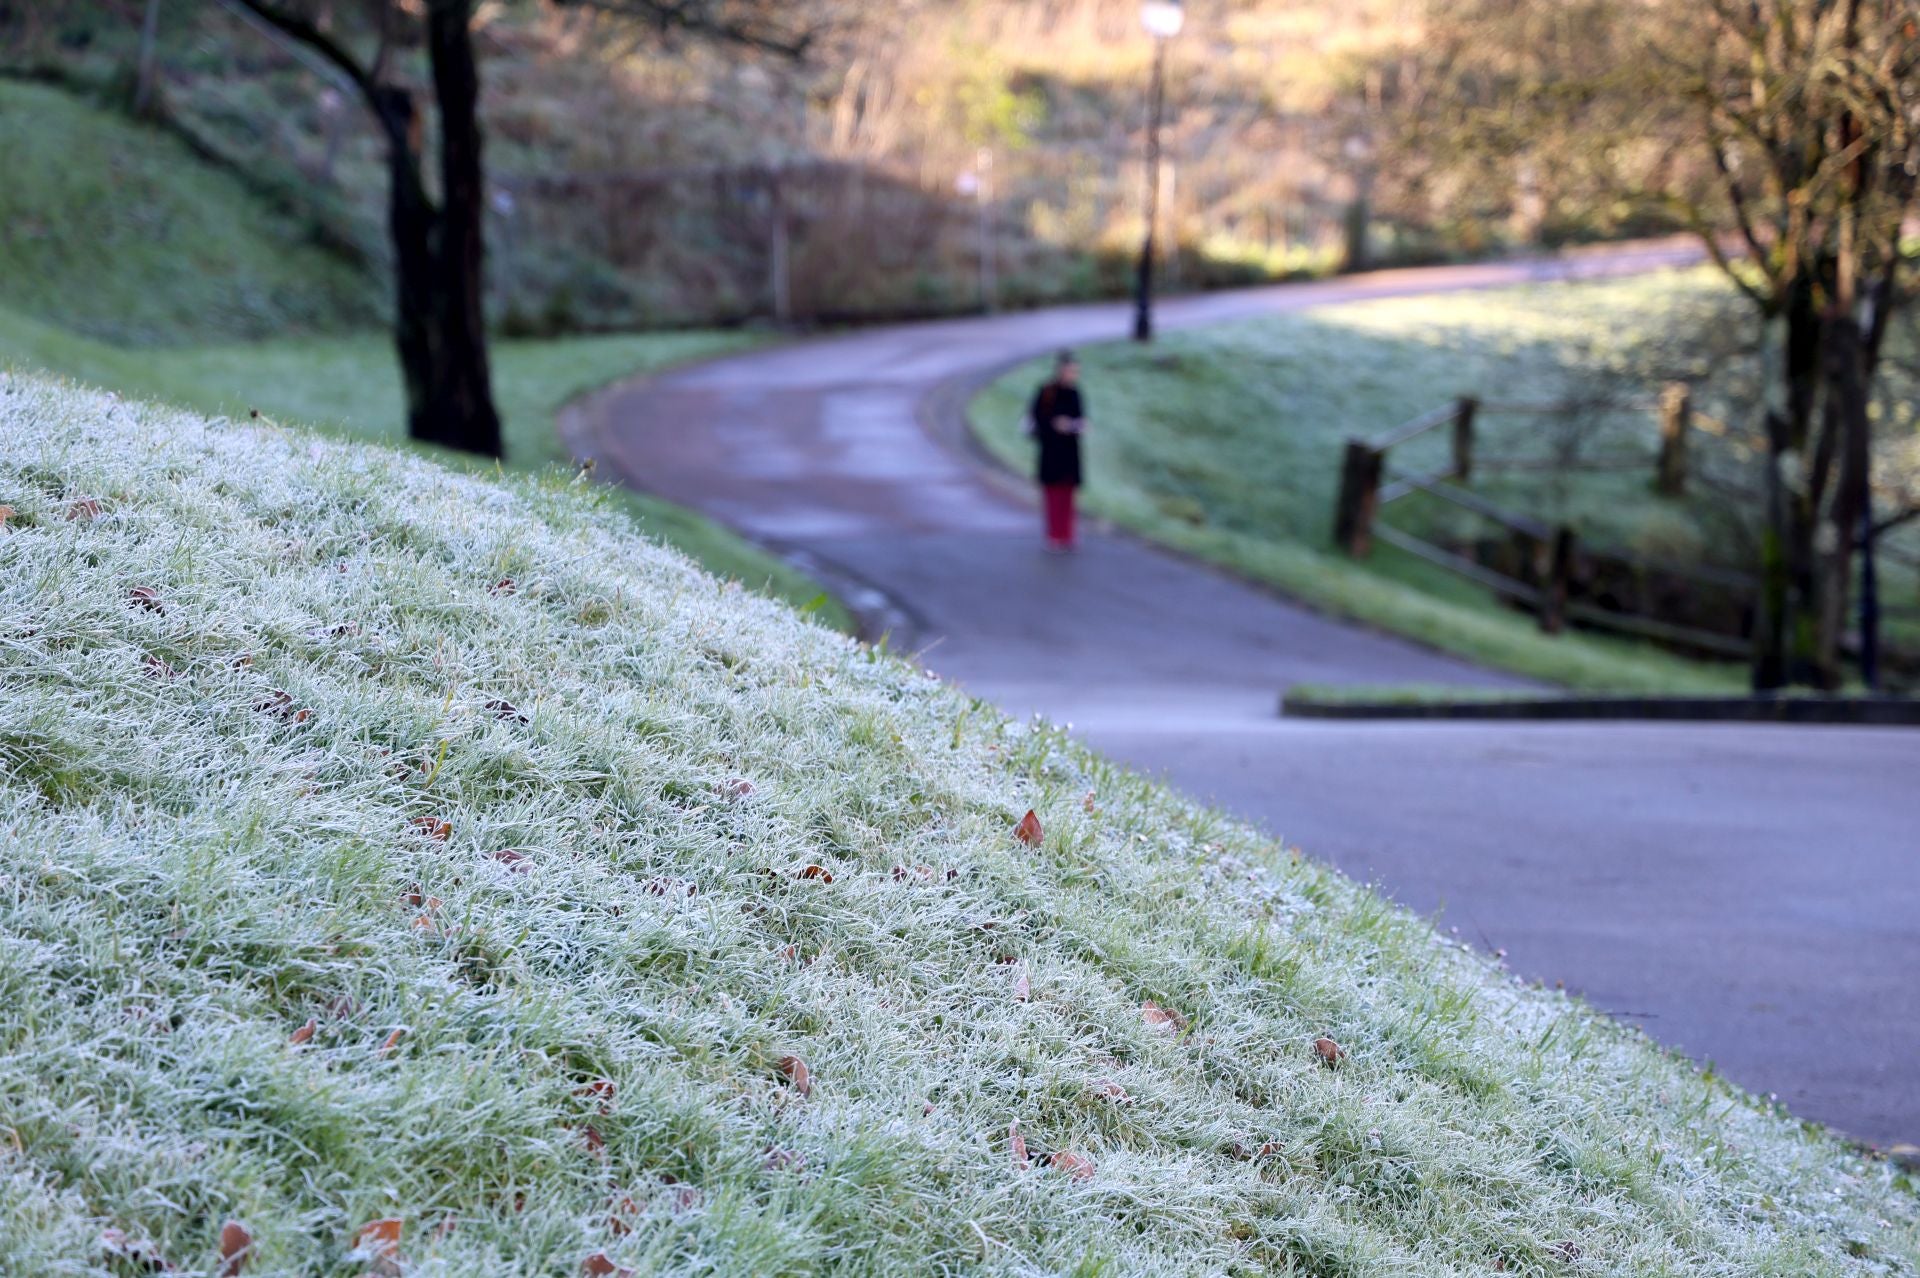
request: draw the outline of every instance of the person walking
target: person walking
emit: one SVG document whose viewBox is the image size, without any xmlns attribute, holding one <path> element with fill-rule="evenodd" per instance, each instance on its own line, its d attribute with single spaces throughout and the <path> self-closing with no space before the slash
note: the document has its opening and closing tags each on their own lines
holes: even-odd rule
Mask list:
<svg viewBox="0 0 1920 1278">
<path fill-rule="evenodd" d="M 1037 481 L 1042 488 L 1047 546 L 1053 553 L 1069 553 L 1076 545 L 1075 510 L 1076 490 L 1082 482 L 1080 439 L 1087 425 L 1084 399 L 1079 386 L 1079 364 L 1072 351 L 1062 351 L 1057 357 L 1052 378 L 1038 390 L 1029 411 L 1028 428 L 1037 445 Z"/>
</svg>

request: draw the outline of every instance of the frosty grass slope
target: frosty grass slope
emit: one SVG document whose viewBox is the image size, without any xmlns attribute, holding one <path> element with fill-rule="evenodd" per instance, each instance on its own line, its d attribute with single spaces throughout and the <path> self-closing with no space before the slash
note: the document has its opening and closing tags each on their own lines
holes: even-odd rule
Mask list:
<svg viewBox="0 0 1920 1278">
<path fill-rule="evenodd" d="M 485 482 L 394 451 L 173 413 L 18 376 L 0 386 L 0 835 L 0 1271 L 25 1275 L 135 1272 L 149 1262 L 214 1273 L 227 1220 L 252 1239 L 246 1274 L 884 1273 L 1913 1275 L 1920 1231 L 1912 1184 L 1550 992 L 1531 991 L 1340 876 L 1108 765 L 1052 730 L 1018 726 L 913 669 L 730 587 L 635 536 L 589 492 L 552 479 Z M 1014 837 L 1029 806 L 1045 825 L 1040 847 Z"/>
</svg>

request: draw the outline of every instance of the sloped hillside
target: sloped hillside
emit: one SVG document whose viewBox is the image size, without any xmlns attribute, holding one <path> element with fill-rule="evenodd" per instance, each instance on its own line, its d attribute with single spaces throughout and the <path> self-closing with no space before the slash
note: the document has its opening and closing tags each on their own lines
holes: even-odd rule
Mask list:
<svg viewBox="0 0 1920 1278">
<path fill-rule="evenodd" d="M 268 207 L 235 176 L 201 162 L 179 139 L 48 85 L 0 80 L 0 150 L 5 172 L 0 184 L 0 305 L 88 336 L 123 345 L 149 346 L 335 331 L 379 322 L 384 294 L 375 276 L 314 241 L 312 227 Z"/>
<path fill-rule="evenodd" d="M 1531 991 L 1345 880 L 1103 763 L 1053 731 L 1010 724 L 912 668 L 712 579 L 622 530 L 591 491 L 551 480 L 487 481 L 396 452 L 172 413 L 17 375 L 0 384 L 0 1268 L 21 1275 L 216 1271 L 224 1242 L 252 1274 L 958 1273 L 1887 1275 L 1920 1265 L 1920 1216 L 1910 1184 L 1553 994 Z M 1028 807 L 1045 829 L 1031 846 L 1015 830 Z"/>
</svg>

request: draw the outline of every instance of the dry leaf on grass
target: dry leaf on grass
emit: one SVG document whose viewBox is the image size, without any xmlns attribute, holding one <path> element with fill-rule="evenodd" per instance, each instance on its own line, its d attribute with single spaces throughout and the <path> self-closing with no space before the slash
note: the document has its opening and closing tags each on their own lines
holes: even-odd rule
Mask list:
<svg viewBox="0 0 1920 1278">
<path fill-rule="evenodd" d="M 521 851 L 509 848 L 499 850 L 489 854 L 491 858 L 514 873 L 523 874 L 530 873 L 533 867 L 530 857 Z"/>
<path fill-rule="evenodd" d="M 146 1272 L 175 1272 L 175 1267 L 165 1259 L 154 1242 L 148 1239 L 134 1238 L 118 1228 L 107 1228 L 100 1235 L 99 1246 L 111 1258 L 123 1261 Z"/>
<path fill-rule="evenodd" d="M 410 825 L 415 832 L 432 841 L 444 843 L 451 839 L 452 827 L 449 821 L 430 816 L 414 818 Z"/>
<path fill-rule="evenodd" d="M 1323 1036 L 1316 1038 L 1313 1045 L 1317 1055 L 1323 1063 L 1330 1067 L 1337 1065 L 1346 1055 L 1345 1051 L 1331 1038 Z"/>
<path fill-rule="evenodd" d="M 585 1125 L 579 1129 L 579 1139 L 589 1154 L 601 1155 L 605 1148 L 605 1140 L 593 1125 Z"/>
<path fill-rule="evenodd" d="M 1017 969 L 1014 977 L 1012 990 L 1015 1001 L 1022 1002 L 1029 1002 L 1031 990 L 1029 978 L 1024 965 Z"/>
<path fill-rule="evenodd" d="M 1030 847 L 1041 845 L 1044 836 L 1041 823 L 1035 811 L 1029 810 L 1015 827 L 1015 837 L 1022 843 Z"/>
<path fill-rule="evenodd" d="M 1141 1015 L 1144 1023 L 1151 1027 L 1170 1034 L 1178 1034 L 1184 1032 L 1188 1025 L 1186 1018 L 1176 1011 L 1161 1006 L 1150 999 L 1141 1004 Z"/>
<path fill-rule="evenodd" d="M 588 1278 L 633 1278 L 635 1271 L 630 1268 L 617 1265 L 602 1251 L 598 1251 L 584 1258 L 580 1271 Z"/>
<path fill-rule="evenodd" d="M 1065 1151 L 1060 1151 L 1051 1155 L 1048 1161 L 1050 1169 L 1060 1172 L 1077 1181 L 1083 1181 L 1091 1178 L 1095 1173 L 1095 1165 L 1088 1156 Z"/>
<path fill-rule="evenodd" d="M 352 1250 L 356 1255 L 391 1265 L 398 1257 L 403 1226 L 402 1218 L 389 1217 L 374 1220 L 365 1224 L 355 1233 Z"/>
<path fill-rule="evenodd" d="M 288 1041 L 293 1046 L 303 1045 L 312 1039 L 317 1029 L 317 1020 L 310 1018 L 303 1026 L 293 1032 Z"/>
<path fill-rule="evenodd" d="M 809 1068 L 801 1058 L 795 1055 L 782 1056 L 778 1063 L 778 1068 L 788 1079 L 795 1090 L 803 1097 L 810 1095 L 811 1087 L 811 1077 Z"/>
<path fill-rule="evenodd" d="M 616 1092 L 616 1086 L 611 1079 L 597 1078 L 586 1083 L 574 1090 L 574 1096 L 594 1101 L 597 1108 L 602 1114 L 611 1113 Z"/>
<path fill-rule="evenodd" d="M 499 719 L 520 724 L 526 724 L 530 722 L 529 718 L 510 702 L 502 699 L 495 699 L 486 702 L 485 709 Z"/>
<path fill-rule="evenodd" d="M 406 1035 L 407 1031 L 405 1027 L 396 1027 L 389 1034 L 376 1051 L 376 1055 L 383 1056 L 391 1054 L 397 1047 Z"/>
<path fill-rule="evenodd" d="M 832 873 L 818 864 L 809 864 L 795 871 L 796 877 L 803 879 L 818 880 L 825 884 L 831 884 L 834 880 Z"/>
<path fill-rule="evenodd" d="M 504 577 L 489 587 L 489 593 L 497 597 L 509 596 L 515 594 L 517 590 L 517 585 L 514 579 L 510 577 Z"/>
<path fill-rule="evenodd" d="M 103 512 L 100 501 L 90 497 L 82 497 L 69 504 L 65 513 L 65 518 L 70 521 L 87 521 L 97 517 Z"/>
<path fill-rule="evenodd" d="M 238 1221 L 229 1220 L 223 1225 L 220 1236 L 221 1263 L 216 1272 L 219 1278 L 236 1278 L 241 1274 L 252 1255 L 253 1237 Z"/>
<path fill-rule="evenodd" d="M 742 777 L 729 777 L 715 786 L 719 794 L 730 799 L 743 799 L 754 794 L 756 789 L 755 784 L 749 779 Z"/>
<path fill-rule="evenodd" d="M 1133 1099 L 1123 1086 L 1109 1079 L 1098 1079 L 1089 1085 L 1089 1092 L 1099 1098 L 1109 1100 L 1121 1105 L 1129 1105 L 1133 1103 Z"/>
</svg>

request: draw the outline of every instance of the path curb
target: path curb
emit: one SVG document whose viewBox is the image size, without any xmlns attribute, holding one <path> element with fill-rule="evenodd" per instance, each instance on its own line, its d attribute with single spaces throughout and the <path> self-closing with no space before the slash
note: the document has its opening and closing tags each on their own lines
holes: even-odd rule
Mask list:
<svg viewBox="0 0 1920 1278">
<path fill-rule="evenodd" d="M 1630 696 L 1570 697 L 1530 696 L 1426 702 L 1344 701 L 1287 693 L 1281 697 L 1280 715 L 1290 718 L 1362 721 L 1400 720 L 1725 722 L 1920 727 L 1920 700 L 1882 697 L 1638 697 Z"/>
</svg>

